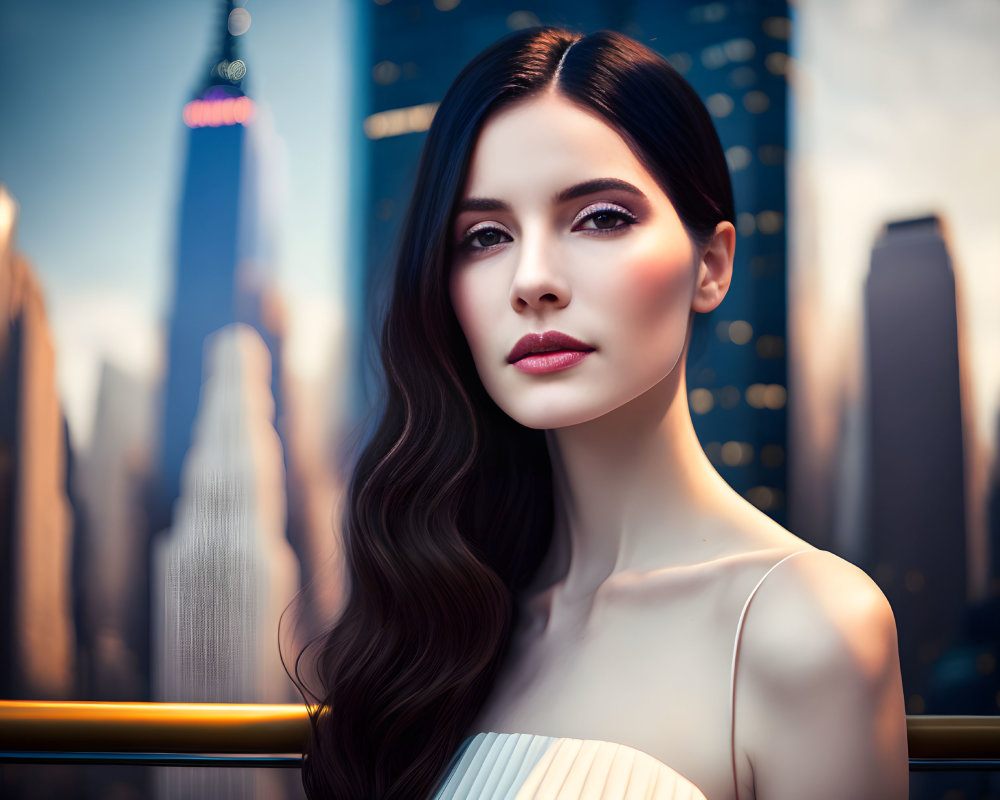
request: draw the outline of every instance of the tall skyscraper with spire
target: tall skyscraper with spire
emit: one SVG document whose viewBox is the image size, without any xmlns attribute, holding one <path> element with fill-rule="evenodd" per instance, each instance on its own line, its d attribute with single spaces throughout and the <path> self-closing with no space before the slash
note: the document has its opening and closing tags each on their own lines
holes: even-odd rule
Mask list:
<svg viewBox="0 0 1000 800">
<path fill-rule="evenodd" d="M 270 195 L 269 140 L 274 137 L 247 91 L 248 67 L 237 42 L 249 26 L 249 14 L 231 0 L 221 6 L 218 45 L 182 115 L 189 132 L 181 196 L 172 307 L 169 317 L 166 368 L 161 407 L 156 479 L 150 503 L 151 525 L 154 534 L 170 526 L 183 458 L 189 447 L 202 379 L 203 348 L 206 336 L 226 325 L 242 321 L 258 331 L 271 353 L 271 387 L 280 419 L 283 408 L 280 383 L 282 310 L 274 288 L 274 221 L 265 204 Z"/>
</svg>

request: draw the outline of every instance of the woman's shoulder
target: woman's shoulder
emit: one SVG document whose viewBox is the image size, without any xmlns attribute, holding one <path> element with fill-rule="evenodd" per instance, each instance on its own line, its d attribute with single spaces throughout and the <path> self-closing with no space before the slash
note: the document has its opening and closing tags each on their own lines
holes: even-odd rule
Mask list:
<svg viewBox="0 0 1000 800">
<path fill-rule="evenodd" d="M 835 787 L 830 796 L 866 798 L 906 797 L 907 753 L 905 718 L 894 615 L 882 591 L 861 569 L 829 552 L 810 549 L 784 562 L 765 579 L 748 607 L 738 653 L 735 699 L 736 739 L 751 764 L 758 796 L 781 797 L 824 796 L 816 787 Z"/>
<path fill-rule="evenodd" d="M 876 583 L 860 568 L 833 553 L 819 549 L 796 536 L 754 508 L 752 513 L 741 515 L 733 526 L 746 542 L 751 543 L 746 561 L 749 573 L 766 577 L 756 591 L 745 621 L 744 644 L 747 663 L 756 656 L 773 668 L 776 656 L 793 671 L 805 666 L 804 662 L 827 664 L 838 656 L 874 657 L 873 643 L 895 642 L 895 624 L 889 604 Z"/>
<path fill-rule="evenodd" d="M 797 685 L 806 690 L 822 685 L 855 683 L 858 690 L 874 678 L 898 667 L 895 621 L 889 604 L 881 590 L 863 570 L 830 552 L 808 547 L 774 570 L 761 585 L 747 613 L 741 644 L 741 672 L 757 678 L 762 688 L 773 686 L 785 692 Z"/>
</svg>

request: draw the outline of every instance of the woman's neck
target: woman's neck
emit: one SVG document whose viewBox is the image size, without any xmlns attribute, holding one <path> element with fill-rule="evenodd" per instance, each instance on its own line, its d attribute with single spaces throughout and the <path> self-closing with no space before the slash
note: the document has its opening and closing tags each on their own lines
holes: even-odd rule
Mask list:
<svg viewBox="0 0 1000 800">
<path fill-rule="evenodd" d="M 624 571 L 646 571 L 676 564 L 690 563 L 719 554 L 726 544 L 718 540 L 709 513 L 731 505 L 736 496 L 707 460 L 695 433 L 688 408 L 683 366 L 656 386 L 624 406 L 587 423 L 547 432 L 552 465 L 557 519 L 553 545 L 540 576 L 543 585 L 549 584 L 566 602 L 588 601 L 609 576 Z"/>
</svg>

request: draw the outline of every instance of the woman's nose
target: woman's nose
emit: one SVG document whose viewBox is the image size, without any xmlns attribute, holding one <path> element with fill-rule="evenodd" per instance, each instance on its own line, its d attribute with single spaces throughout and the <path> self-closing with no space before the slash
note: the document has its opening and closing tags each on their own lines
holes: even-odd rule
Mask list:
<svg viewBox="0 0 1000 800">
<path fill-rule="evenodd" d="M 533 243 L 522 240 L 522 244 L 517 255 L 517 261 L 511 285 L 510 302 L 515 311 L 522 312 L 528 309 L 561 308 L 568 304 L 571 298 L 571 292 L 568 280 L 557 264 L 558 258 L 551 247 L 545 247 L 541 241 Z"/>
</svg>

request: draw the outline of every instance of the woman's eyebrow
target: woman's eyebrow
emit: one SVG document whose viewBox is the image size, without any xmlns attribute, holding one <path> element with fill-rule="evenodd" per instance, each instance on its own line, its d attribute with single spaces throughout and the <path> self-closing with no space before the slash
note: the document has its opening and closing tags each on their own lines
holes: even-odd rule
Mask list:
<svg viewBox="0 0 1000 800">
<path fill-rule="evenodd" d="M 623 191 L 645 199 L 644 193 L 633 185 L 623 180 L 612 178 L 602 178 L 583 182 L 567 188 L 558 193 L 553 199 L 556 204 L 590 194 L 612 190 Z"/>
<path fill-rule="evenodd" d="M 632 194 L 645 199 L 644 193 L 633 185 L 623 180 L 612 178 L 601 178 L 587 181 L 569 187 L 556 194 L 552 199 L 553 204 L 559 204 L 580 197 L 604 191 L 615 190 Z M 457 209 L 457 213 L 472 211 L 481 212 L 504 211 L 510 211 L 512 206 L 501 200 L 490 198 L 477 198 L 473 197 L 463 199 Z"/>
<path fill-rule="evenodd" d="M 507 203 L 500 200 L 489 198 L 466 198 L 461 201 L 456 212 L 459 213 L 470 211 L 511 211 L 511 206 Z"/>
</svg>

